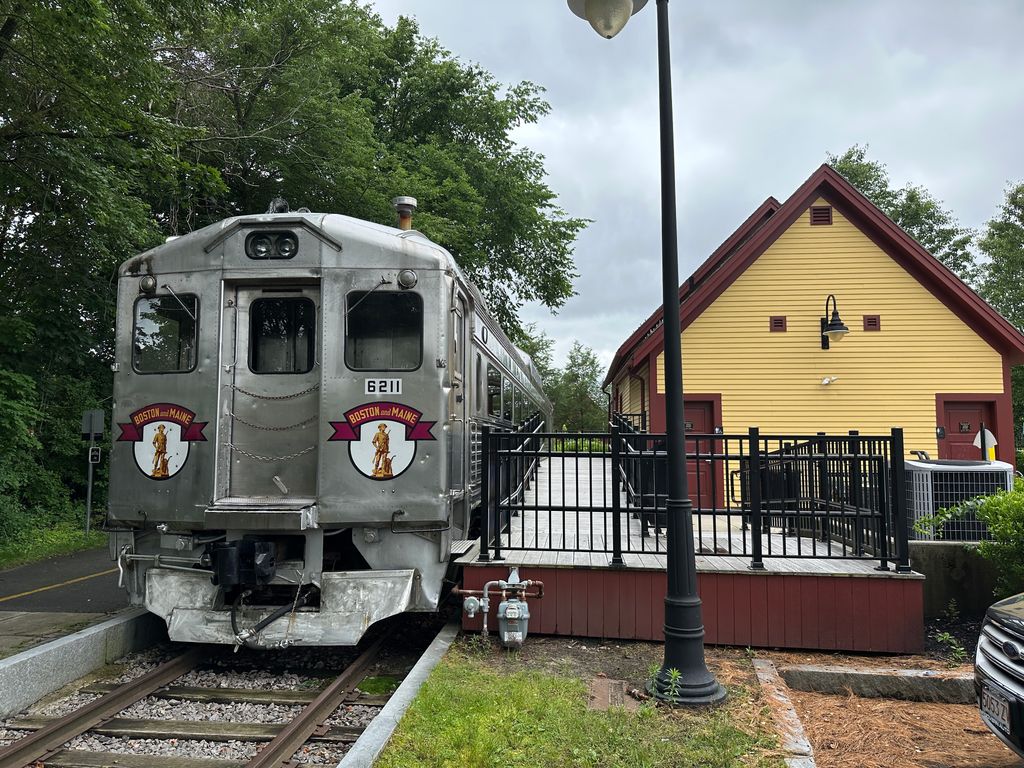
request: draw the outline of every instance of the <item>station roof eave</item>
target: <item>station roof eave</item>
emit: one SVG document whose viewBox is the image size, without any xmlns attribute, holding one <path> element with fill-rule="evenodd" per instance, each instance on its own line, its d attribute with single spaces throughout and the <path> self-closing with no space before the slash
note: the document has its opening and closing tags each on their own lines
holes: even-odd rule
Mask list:
<svg viewBox="0 0 1024 768">
<path fill-rule="evenodd" d="M 899 264 L 948 308 L 999 352 L 1010 365 L 1024 364 L 1024 335 L 832 168 L 824 163 L 780 206 L 765 217 L 764 210 L 771 197 L 680 287 L 680 325 L 684 330 L 716 299 L 818 199 L 823 198 L 853 223 L 882 250 Z M 618 349 L 604 383 L 616 379 L 625 361 L 643 359 L 665 344 L 661 307 Z M 730 249 L 724 248 L 733 240 L 739 241 Z"/>
</svg>

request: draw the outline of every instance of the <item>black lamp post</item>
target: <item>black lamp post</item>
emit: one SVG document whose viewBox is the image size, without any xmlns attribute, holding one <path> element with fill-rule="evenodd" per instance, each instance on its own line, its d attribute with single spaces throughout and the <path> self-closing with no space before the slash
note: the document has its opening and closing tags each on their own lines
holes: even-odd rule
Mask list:
<svg viewBox="0 0 1024 768">
<path fill-rule="evenodd" d="M 685 459 L 685 437 L 679 307 L 674 145 L 668 0 L 657 0 L 662 206 L 662 262 L 664 337 L 664 368 L 666 396 L 668 483 L 667 518 L 667 592 L 665 602 L 665 656 L 661 671 L 649 688 L 656 698 L 670 703 L 703 706 L 718 704 L 726 698 L 726 692 L 706 666 L 701 602 L 697 590 L 691 502 L 689 498 Z M 569 7 L 577 15 L 588 20 L 597 32 L 607 38 L 614 37 L 649 0 L 568 0 Z"/>
</svg>

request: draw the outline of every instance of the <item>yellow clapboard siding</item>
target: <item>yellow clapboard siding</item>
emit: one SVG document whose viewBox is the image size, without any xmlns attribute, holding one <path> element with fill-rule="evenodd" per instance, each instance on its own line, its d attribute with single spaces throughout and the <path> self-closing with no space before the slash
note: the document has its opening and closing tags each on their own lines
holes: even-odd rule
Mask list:
<svg viewBox="0 0 1024 768">
<path fill-rule="evenodd" d="M 645 414 L 647 418 L 647 423 L 650 424 L 650 398 L 646 396 L 647 386 L 647 375 L 642 371 L 633 376 L 626 375 L 615 380 L 612 391 L 616 394 L 621 391 L 623 395 L 622 414 Z"/>
<path fill-rule="evenodd" d="M 806 212 L 682 333 L 684 389 L 691 392 L 721 392 L 725 432 L 736 433 L 756 425 L 764 432 L 790 433 L 837 432 L 858 428 L 863 434 L 884 434 L 893 426 L 904 427 L 907 450 L 922 449 L 937 454 L 935 396 L 938 392 L 1003 393 L 1001 355 L 835 209 L 832 226 L 811 226 Z M 842 319 L 851 332 L 829 350 L 820 350 L 820 321 L 828 293 L 835 293 Z M 786 315 L 787 332 L 769 332 L 769 316 Z M 863 331 L 863 315 L 880 315 L 881 332 Z M 664 393 L 664 355 L 658 355 L 656 371 L 658 393 Z M 820 384 L 824 377 L 839 377 L 827 387 Z"/>
</svg>

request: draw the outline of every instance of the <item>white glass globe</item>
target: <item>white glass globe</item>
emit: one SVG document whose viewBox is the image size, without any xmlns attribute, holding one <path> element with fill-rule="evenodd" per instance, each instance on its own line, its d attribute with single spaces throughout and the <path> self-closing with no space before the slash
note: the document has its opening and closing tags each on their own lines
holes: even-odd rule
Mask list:
<svg viewBox="0 0 1024 768">
<path fill-rule="evenodd" d="M 629 20 L 634 10 L 634 0 L 585 0 L 585 14 L 587 20 L 598 34 L 608 39 L 612 38 L 620 32 Z"/>
</svg>

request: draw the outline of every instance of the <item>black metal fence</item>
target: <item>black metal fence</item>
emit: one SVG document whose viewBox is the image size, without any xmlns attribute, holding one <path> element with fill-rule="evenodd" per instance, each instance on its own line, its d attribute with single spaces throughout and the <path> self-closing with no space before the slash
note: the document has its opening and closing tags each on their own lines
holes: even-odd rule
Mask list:
<svg viewBox="0 0 1024 768">
<path fill-rule="evenodd" d="M 894 428 L 889 435 L 763 435 L 753 427 L 745 434 L 687 434 L 687 463 L 689 493 L 693 504 L 693 533 L 697 555 L 749 557 L 751 569 L 764 568 L 764 558 L 878 559 L 880 569 L 909 570 L 906 498 L 902 431 Z M 537 418 L 514 432 L 480 432 L 484 471 L 482 478 L 481 559 L 497 559 L 505 549 L 563 552 L 606 553 L 613 564 L 622 564 L 626 554 L 653 555 L 665 553 L 667 462 L 664 434 L 644 434 L 630 419 L 615 416 L 608 433 L 542 433 L 543 423 Z"/>
</svg>

